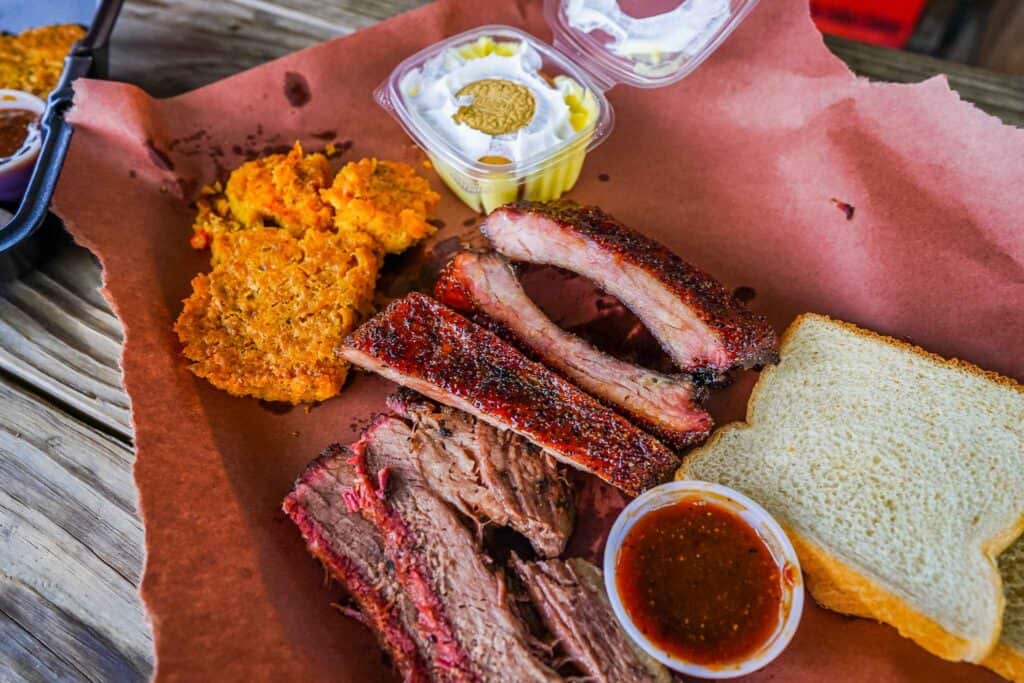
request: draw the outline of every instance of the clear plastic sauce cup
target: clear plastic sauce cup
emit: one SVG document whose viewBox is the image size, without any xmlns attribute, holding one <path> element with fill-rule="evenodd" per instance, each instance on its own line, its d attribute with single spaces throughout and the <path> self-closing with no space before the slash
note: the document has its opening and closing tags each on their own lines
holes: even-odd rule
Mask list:
<svg viewBox="0 0 1024 683">
<path fill-rule="evenodd" d="M 754 6 L 758 0 L 686 0 L 668 8 L 657 0 L 632 3 L 633 17 L 621 9 L 618 0 L 545 0 L 545 13 L 555 37 L 553 47 L 518 29 L 496 25 L 480 27 L 441 41 L 405 59 L 375 91 L 376 101 L 389 111 L 425 152 L 448 187 L 470 207 L 483 213 L 516 199 L 545 200 L 558 198 L 576 184 L 587 152 L 607 138 L 614 125 L 614 113 L 603 92 L 619 83 L 642 87 L 661 87 L 685 77 L 713 52 Z"/>
<path fill-rule="evenodd" d="M 716 679 L 732 678 L 749 674 L 769 664 L 786 648 L 798 628 L 804 604 L 804 586 L 798 558 L 792 545 L 782 528 L 760 505 L 741 493 L 719 484 L 693 480 L 681 480 L 655 487 L 635 499 L 620 513 L 609 535 L 603 562 L 605 584 L 615 615 L 631 638 L 646 652 L 669 668 L 688 675 Z M 623 542 L 638 521 L 652 511 L 694 498 L 715 504 L 733 513 L 752 528 L 765 544 L 779 570 L 780 592 L 781 596 L 777 626 L 762 644 L 746 657 L 719 665 L 707 665 L 686 661 L 663 649 L 646 637 L 635 624 L 619 593 L 617 570 Z"/>
</svg>

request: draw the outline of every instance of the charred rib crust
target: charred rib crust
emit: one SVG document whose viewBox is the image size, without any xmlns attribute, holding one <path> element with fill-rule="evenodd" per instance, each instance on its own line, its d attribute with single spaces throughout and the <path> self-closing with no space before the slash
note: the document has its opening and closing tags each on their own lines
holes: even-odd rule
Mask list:
<svg viewBox="0 0 1024 683">
<path fill-rule="evenodd" d="M 577 234 L 620 259 L 649 273 L 690 308 L 715 335 L 735 366 L 748 368 L 778 362 L 778 336 L 765 318 L 750 311 L 714 278 L 686 262 L 661 244 L 627 227 L 597 207 L 581 206 L 570 201 L 536 202 L 520 201 L 495 210 L 511 216 L 531 214 L 544 217 Z M 486 221 L 481 230 L 488 238 Z M 698 366 L 682 368 L 686 370 L 701 370 Z M 728 367 L 712 367 L 717 371 L 725 371 Z"/>
<path fill-rule="evenodd" d="M 357 365 L 368 366 L 364 354 L 401 375 L 418 378 L 439 389 L 442 394 L 457 397 L 504 427 L 513 429 L 560 458 L 592 472 L 631 495 L 669 479 L 679 464 L 679 458 L 660 442 L 538 363 L 529 360 L 505 341 L 423 294 L 414 293 L 396 301 L 348 337 L 341 354 Z"/>
</svg>

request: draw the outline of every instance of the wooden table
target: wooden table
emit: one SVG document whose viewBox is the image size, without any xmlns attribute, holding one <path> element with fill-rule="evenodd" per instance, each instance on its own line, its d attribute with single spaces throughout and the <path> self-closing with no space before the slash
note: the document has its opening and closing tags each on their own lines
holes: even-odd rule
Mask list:
<svg viewBox="0 0 1024 683">
<path fill-rule="evenodd" d="M 102 680 L 130 681 L 148 678 L 152 668 L 152 636 L 137 592 L 143 560 L 143 532 L 136 513 L 136 496 L 131 473 L 133 458 L 129 400 L 122 387 L 119 360 L 123 336 L 120 323 L 100 294 L 101 272 L 95 259 L 82 248 L 69 244 L 50 262 L 16 282 L 0 285 L 0 508 L 0 681 Z M 317 42 L 348 33 L 424 3 L 414 0 L 127 0 L 112 40 L 112 78 L 137 83 L 155 95 L 174 95 Z M 913 55 L 829 39 L 827 44 L 857 72 L 878 80 L 917 81 L 943 71 L 963 97 L 1008 122 L 1024 126 L 1024 80 Z"/>
</svg>

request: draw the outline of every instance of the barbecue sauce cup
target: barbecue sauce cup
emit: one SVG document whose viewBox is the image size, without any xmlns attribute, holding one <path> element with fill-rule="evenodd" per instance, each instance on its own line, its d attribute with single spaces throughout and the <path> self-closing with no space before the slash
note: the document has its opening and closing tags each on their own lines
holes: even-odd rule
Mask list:
<svg viewBox="0 0 1024 683">
<path fill-rule="evenodd" d="M 759 505 L 739 492 L 717 484 L 698 481 L 675 481 L 651 489 L 631 502 L 620 515 L 611 530 L 604 556 L 605 583 L 614 612 L 631 638 L 647 653 L 674 671 L 703 678 L 722 679 L 746 675 L 767 665 L 786 648 L 799 626 L 804 598 L 802 574 L 795 550 L 779 524 Z"/>
<path fill-rule="evenodd" d="M 42 137 L 39 123 L 47 104 L 41 99 L 29 93 L 18 90 L 0 89 L 0 201 L 14 201 L 20 198 L 26 187 L 40 150 Z"/>
</svg>

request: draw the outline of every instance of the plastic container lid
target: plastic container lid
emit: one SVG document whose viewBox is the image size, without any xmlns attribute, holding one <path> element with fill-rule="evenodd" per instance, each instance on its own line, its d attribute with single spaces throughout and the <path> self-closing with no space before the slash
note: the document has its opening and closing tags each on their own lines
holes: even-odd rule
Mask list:
<svg viewBox="0 0 1024 683">
<path fill-rule="evenodd" d="M 545 15 L 555 34 L 554 45 L 573 57 L 607 88 L 619 83 L 648 88 L 659 87 L 682 79 L 711 55 L 757 4 L 757 0 L 688 0 L 669 2 L 665 0 L 633 0 L 625 10 L 619 0 L 545 0 Z"/>
<path fill-rule="evenodd" d="M 635 499 L 622 511 L 611 529 L 605 550 L 603 562 L 605 585 L 615 615 L 631 638 L 644 650 L 667 667 L 688 675 L 714 679 L 734 678 L 754 672 L 770 663 L 786 648 L 798 628 L 804 604 L 804 588 L 798 557 L 790 541 L 776 520 L 756 502 L 739 492 L 716 483 L 693 480 L 680 480 L 654 487 Z M 679 659 L 655 645 L 634 624 L 619 595 L 616 575 L 619 552 L 625 539 L 636 522 L 650 512 L 692 498 L 707 500 L 732 511 L 753 528 L 768 548 L 779 569 L 782 594 L 778 626 L 761 647 L 746 659 L 724 665 L 706 666 Z"/>
</svg>

